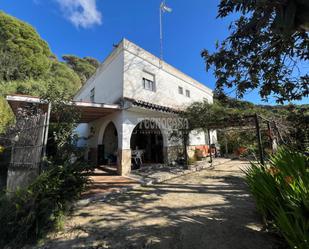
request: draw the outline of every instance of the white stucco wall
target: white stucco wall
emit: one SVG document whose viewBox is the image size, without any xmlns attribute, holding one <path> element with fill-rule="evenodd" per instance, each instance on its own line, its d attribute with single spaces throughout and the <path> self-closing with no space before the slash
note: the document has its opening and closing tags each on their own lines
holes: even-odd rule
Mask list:
<svg viewBox="0 0 309 249">
<path fill-rule="evenodd" d="M 119 100 L 123 95 L 123 67 L 124 61 L 123 52 L 120 50 L 115 50 L 100 66 L 97 71 L 85 84 L 74 97 L 74 101 L 83 101 L 90 102 L 90 95 L 91 89 L 95 88 L 94 102 L 99 103 L 113 104 Z"/>
<path fill-rule="evenodd" d="M 161 65 L 160 59 L 134 44 L 124 39 L 112 53 L 107 58 L 100 66 L 94 76 L 88 80 L 75 96 L 73 100 L 80 101 L 90 101 L 90 92 L 95 87 L 95 93 L 94 102 L 111 104 L 123 97 L 136 99 L 154 103 L 160 105 L 178 108 L 183 108 L 193 102 L 206 100 L 211 104 L 213 101 L 213 95 L 211 90 L 202 84 L 163 61 Z M 146 72 L 154 75 L 156 91 L 152 91 L 144 89 L 143 84 L 143 76 Z M 183 94 L 179 94 L 178 90 L 179 86 L 183 88 Z M 186 97 L 186 90 L 190 90 L 190 97 Z"/>
<path fill-rule="evenodd" d="M 78 125 L 74 131 L 78 136 L 77 147 L 87 147 L 88 145 L 89 128 L 89 124 L 87 123 L 82 123 Z"/>
<path fill-rule="evenodd" d="M 118 46 L 107 58 L 100 66 L 94 76 L 87 81 L 74 98 L 75 101 L 90 101 L 90 95 L 91 89 L 95 88 L 94 102 L 112 104 L 124 97 L 142 100 L 160 105 L 172 107 L 181 109 L 193 102 L 206 100 L 211 104 L 213 101 L 213 95 L 210 89 L 166 63 L 160 64 L 160 60 L 156 57 L 127 40 L 123 40 Z M 92 126 L 94 132 L 93 136 L 85 142 L 80 141 L 80 146 L 87 144 L 89 148 L 96 148 L 102 141 L 106 126 L 111 122 L 115 124 L 118 134 L 118 145 L 119 149 L 130 149 L 130 140 L 132 132 L 136 125 L 144 118 L 162 117 L 166 118 L 171 117 L 175 117 L 175 115 L 147 110 L 123 110 L 92 122 L 85 126 L 79 126 L 77 130 L 80 136 L 88 135 Z M 143 89 L 143 77 L 146 72 L 154 75 L 156 88 L 154 92 Z M 190 136 L 190 145 L 202 145 L 207 143 L 203 132 L 193 133 Z M 178 141 L 170 141 L 168 131 L 163 131 L 164 146 L 173 146 L 182 144 Z M 216 139 L 216 132 L 212 130 L 211 135 L 212 144 Z M 179 94 L 178 89 L 179 86 L 183 88 L 183 95 Z M 186 90 L 190 90 L 190 97 L 186 97 Z"/>
<path fill-rule="evenodd" d="M 88 144 L 89 147 L 95 148 L 103 142 L 103 138 L 105 129 L 110 122 L 113 122 L 117 130 L 118 138 L 118 145 L 120 149 L 122 145 L 122 122 L 123 124 L 122 112 L 117 112 L 112 114 L 111 114 L 95 121 L 90 123 L 89 124 L 89 129 L 93 128 L 94 132 L 93 136 L 89 139 Z"/>
<path fill-rule="evenodd" d="M 194 130 L 190 132 L 189 137 L 189 145 L 195 146 L 196 145 L 203 145 L 207 144 L 205 137 L 205 133 L 202 131 L 198 130 Z"/>
<path fill-rule="evenodd" d="M 183 108 L 187 105 L 195 101 L 202 101 L 206 98 L 210 104 L 213 102 L 213 98 L 211 90 L 195 80 L 179 71 L 166 63 L 162 63 L 162 67 L 161 69 L 159 59 L 144 50 L 125 40 L 124 45 L 124 97 L 137 99 L 161 105 L 179 108 L 179 107 Z M 155 92 L 143 88 L 143 80 L 142 82 L 144 71 L 154 75 L 156 88 Z M 183 94 L 179 94 L 178 89 L 179 86 L 183 88 Z M 190 90 L 190 97 L 186 97 L 186 90 Z"/>
<path fill-rule="evenodd" d="M 215 130 L 211 130 L 210 133 L 210 140 L 212 144 L 217 144 L 218 143 L 217 136 L 217 131 Z"/>
<path fill-rule="evenodd" d="M 127 110 L 122 112 L 123 117 L 123 138 L 122 149 L 130 149 L 130 141 L 132 133 L 135 127 L 142 121 L 146 119 L 150 120 L 157 123 L 161 131 L 163 138 L 163 146 L 165 147 L 170 146 L 169 141 L 169 131 L 163 127 L 162 123 L 160 123 L 161 121 L 170 117 L 171 117 L 171 115 L 165 113 L 153 111 L 146 110 L 130 109 L 132 110 Z"/>
<path fill-rule="evenodd" d="M 96 148 L 98 144 L 102 144 L 105 129 L 110 122 L 113 122 L 116 127 L 118 135 L 118 145 L 119 149 L 130 149 L 130 142 L 132 133 L 137 124 L 143 120 L 147 119 L 156 122 L 161 122 L 162 119 L 173 118 L 176 116 L 165 113 L 145 110 L 139 110 L 134 108 L 130 110 L 124 110 L 104 117 L 88 124 L 87 129 L 84 134 L 86 136 L 90 135 L 89 132 L 92 127 L 94 133 L 92 137 L 86 141 L 89 148 Z M 160 127 L 163 138 L 163 144 L 165 147 L 168 146 L 181 145 L 181 140 L 178 144 L 173 141 L 170 141 L 170 131 L 161 126 Z M 81 136 L 85 127 L 79 126 L 77 130 Z"/>
</svg>

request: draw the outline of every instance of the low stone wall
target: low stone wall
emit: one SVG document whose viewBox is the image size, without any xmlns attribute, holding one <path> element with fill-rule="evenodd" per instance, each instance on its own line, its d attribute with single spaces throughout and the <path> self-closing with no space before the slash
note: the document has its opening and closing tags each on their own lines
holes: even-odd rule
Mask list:
<svg viewBox="0 0 309 249">
<path fill-rule="evenodd" d="M 183 156 L 183 147 L 181 146 L 171 146 L 169 147 L 165 147 L 164 151 L 165 161 L 166 164 L 170 164 L 171 162 L 175 161 L 180 157 L 178 156 Z M 188 145 L 187 148 L 188 158 L 195 158 L 196 145 Z"/>
<path fill-rule="evenodd" d="M 180 157 L 178 156 L 183 154 L 183 150 L 182 146 L 168 146 L 170 147 L 165 147 L 164 150 L 165 150 L 164 155 L 165 159 L 165 163 L 168 164 L 172 163 L 172 162 L 177 160 Z"/>
</svg>

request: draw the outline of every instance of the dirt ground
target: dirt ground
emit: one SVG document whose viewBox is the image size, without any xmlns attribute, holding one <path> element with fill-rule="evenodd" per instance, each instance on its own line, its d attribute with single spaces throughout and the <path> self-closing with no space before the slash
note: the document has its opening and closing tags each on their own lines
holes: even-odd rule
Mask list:
<svg viewBox="0 0 309 249">
<path fill-rule="evenodd" d="M 253 201 L 244 182 L 242 169 L 248 165 L 244 162 L 240 161 L 230 161 L 211 170 L 205 170 L 170 180 L 163 183 L 147 187 L 139 187 L 131 191 L 104 202 L 90 204 L 86 207 L 78 208 L 66 222 L 64 232 L 52 235 L 42 248 L 47 249 L 89 248 L 98 249 L 104 248 L 131 249 L 153 248 L 162 249 L 261 249 L 278 248 L 278 241 L 274 236 L 262 231 L 262 226 Z"/>
</svg>

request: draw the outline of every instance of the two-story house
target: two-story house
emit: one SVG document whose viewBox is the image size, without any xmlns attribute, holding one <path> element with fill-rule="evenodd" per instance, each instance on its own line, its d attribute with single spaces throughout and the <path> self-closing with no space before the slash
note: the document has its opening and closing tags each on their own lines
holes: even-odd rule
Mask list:
<svg viewBox="0 0 309 249">
<path fill-rule="evenodd" d="M 166 163 L 171 162 L 177 158 L 181 146 L 178 141 L 171 137 L 171 133 L 180 126 L 185 124 L 178 117 L 177 112 L 183 109 L 192 102 L 207 100 L 209 104 L 213 102 L 213 93 L 210 89 L 148 52 L 124 38 L 99 67 L 96 72 L 75 95 L 74 100 L 79 103 L 94 103 L 120 106 L 110 114 L 99 117 L 85 124 L 80 124 L 77 130 L 81 137 L 89 137 L 90 139 L 78 142 L 89 149 L 88 157 L 99 163 L 117 164 L 118 174 L 127 175 L 131 170 L 131 160 L 132 154 L 141 153 L 144 164 L 151 163 Z M 202 132 L 195 131 L 190 134 L 190 147 L 208 144 L 208 139 L 215 143 L 216 137 L 216 132 L 212 130 L 210 138 Z"/>
</svg>

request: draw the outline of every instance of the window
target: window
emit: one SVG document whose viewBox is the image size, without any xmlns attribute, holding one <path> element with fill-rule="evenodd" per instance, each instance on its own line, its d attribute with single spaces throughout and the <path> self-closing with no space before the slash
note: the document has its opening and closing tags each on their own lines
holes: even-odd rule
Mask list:
<svg viewBox="0 0 309 249">
<path fill-rule="evenodd" d="M 186 96 L 189 97 L 190 97 L 190 91 L 188 90 L 186 90 Z"/>
<path fill-rule="evenodd" d="M 183 93 L 183 88 L 179 86 L 178 89 L 178 93 L 182 95 Z"/>
<path fill-rule="evenodd" d="M 155 91 L 154 82 L 145 78 L 143 78 L 143 85 L 144 89 L 152 91 Z"/>
<path fill-rule="evenodd" d="M 93 102 L 94 102 L 95 96 L 95 88 L 92 88 L 90 92 L 90 101 Z"/>
<path fill-rule="evenodd" d="M 154 91 L 156 90 L 155 83 L 155 76 L 152 74 L 145 72 L 143 72 L 143 88 L 147 90 Z"/>
</svg>

